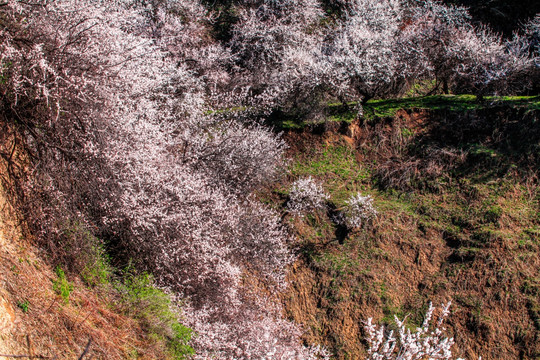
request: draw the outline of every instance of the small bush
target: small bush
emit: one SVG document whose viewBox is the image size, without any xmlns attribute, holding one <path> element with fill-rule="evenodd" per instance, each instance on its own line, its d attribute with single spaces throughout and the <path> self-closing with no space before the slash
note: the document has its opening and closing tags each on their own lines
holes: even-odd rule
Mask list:
<svg viewBox="0 0 540 360">
<path fill-rule="evenodd" d="M 93 256 L 89 258 L 86 264 L 81 272 L 81 276 L 83 280 L 87 285 L 92 286 L 106 285 L 109 284 L 113 269 L 112 268 L 109 262 L 109 257 L 101 244 L 95 244 L 92 248 L 92 254 Z"/>
<path fill-rule="evenodd" d="M 339 220 L 341 223 L 349 228 L 358 228 L 369 221 L 376 217 L 377 212 L 373 205 L 373 199 L 370 195 L 364 196 L 359 193 L 352 196 L 346 201 L 346 205 L 341 210 L 341 217 Z"/>
<path fill-rule="evenodd" d="M 323 209 L 325 208 L 325 202 L 329 199 L 329 195 L 325 192 L 323 188 L 310 177 L 297 180 L 293 183 L 289 196 L 289 200 L 287 207 L 292 214 L 303 216 L 307 212 Z"/>
<path fill-rule="evenodd" d="M 58 263 L 62 263 L 68 273 L 73 273 L 82 274 L 86 272 L 96 264 L 102 263 L 105 255 L 103 247 L 103 242 L 92 233 L 90 226 L 80 219 L 75 217 L 65 219 L 62 223 L 58 224 L 59 230 L 56 236 L 56 244 L 54 244 L 54 250 L 58 252 L 54 254 L 54 259 Z"/>
<path fill-rule="evenodd" d="M 499 206 L 495 205 L 486 210 L 484 216 L 485 221 L 489 223 L 493 223 L 496 224 L 500 219 L 503 213 L 503 209 Z"/>
<path fill-rule="evenodd" d="M 29 306 L 30 304 L 28 300 L 23 300 L 25 301 L 21 301 L 17 302 L 17 307 L 18 307 L 24 312 L 22 313 L 27 313 L 29 310 Z"/>
<path fill-rule="evenodd" d="M 69 303 L 69 299 L 70 295 L 73 290 L 73 285 L 67 279 L 64 272 L 60 266 L 57 266 L 55 271 L 58 278 L 55 280 L 53 280 L 53 290 L 62 297 L 65 304 Z"/>
</svg>

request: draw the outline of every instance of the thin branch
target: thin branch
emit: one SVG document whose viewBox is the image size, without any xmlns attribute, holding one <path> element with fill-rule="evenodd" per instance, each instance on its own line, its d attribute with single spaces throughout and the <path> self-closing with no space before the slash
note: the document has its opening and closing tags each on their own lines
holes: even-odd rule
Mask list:
<svg viewBox="0 0 540 360">
<path fill-rule="evenodd" d="M 92 338 L 90 338 L 84 350 L 84 351 L 78 359 L 78 360 L 82 360 L 84 357 L 88 352 L 90 348 L 92 342 Z"/>
</svg>

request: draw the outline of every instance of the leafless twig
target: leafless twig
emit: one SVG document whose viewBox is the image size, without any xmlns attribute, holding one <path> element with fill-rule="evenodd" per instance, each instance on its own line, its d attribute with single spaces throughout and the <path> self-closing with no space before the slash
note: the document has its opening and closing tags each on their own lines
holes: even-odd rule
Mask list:
<svg viewBox="0 0 540 360">
<path fill-rule="evenodd" d="M 82 360 L 86 354 L 87 354 L 90 348 L 92 342 L 92 338 L 89 338 L 89 340 L 83 352 L 79 358 L 78 360 Z"/>
</svg>

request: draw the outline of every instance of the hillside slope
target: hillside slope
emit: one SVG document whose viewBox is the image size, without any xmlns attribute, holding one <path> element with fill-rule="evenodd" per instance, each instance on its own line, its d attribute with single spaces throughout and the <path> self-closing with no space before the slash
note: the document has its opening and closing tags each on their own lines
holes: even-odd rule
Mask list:
<svg viewBox="0 0 540 360">
<path fill-rule="evenodd" d="M 430 300 L 436 305 L 453 300 L 447 333 L 456 339 L 455 355 L 473 359 L 537 359 L 540 355 L 540 218 L 538 173 L 540 156 L 540 112 L 532 107 L 497 105 L 468 109 L 409 109 L 393 111 L 395 115 L 308 127 L 287 132 L 286 138 L 290 148 L 290 176 L 262 195 L 262 199 L 285 211 L 285 220 L 299 237 L 300 258 L 290 273 L 291 286 L 284 300 L 289 316 L 307 329 L 306 342 L 322 342 L 341 359 L 357 359 L 365 356 L 363 322 L 369 317 L 394 327 L 393 314 L 401 318 L 408 316 L 409 326 L 419 326 Z M 327 211 L 296 218 L 286 212 L 287 194 L 294 179 L 311 176 L 322 184 L 331 197 Z M 357 192 L 373 195 L 378 214 L 372 224 L 350 231 L 336 224 L 332 218 L 348 197 Z"/>
<path fill-rule="evenodd" d="M 0 154 L 12 154 L 10 162 L 0 161 L 0 236 L 0 355 L 30 355 L 47 358 L 66 359 L 79 358 L 91 340 L 87 356 L 96 359 L 125 359 L 129 358 L 146 359 L 168 358 L 163 342 L 150 338 L 138 319 L 128 316 L 119 298 L 114 296 L 114 292 L 104 287 L 93 287 L 86 284 L 78 277 L 72 276 L 65 277 L 64 271 L 52 268 L 49 256 L 37 247 L 20 214 L 13 207 L 8 199 L 12 198 L 6 190 L 5 184 L 13 180 L 13 172 L 8 175 L 8 163 L 12 166 L 24 164 L 24 155 L 19 150 L 15 136 L 7 126 L 3 126 L 0 141 Z"/>
</svg>

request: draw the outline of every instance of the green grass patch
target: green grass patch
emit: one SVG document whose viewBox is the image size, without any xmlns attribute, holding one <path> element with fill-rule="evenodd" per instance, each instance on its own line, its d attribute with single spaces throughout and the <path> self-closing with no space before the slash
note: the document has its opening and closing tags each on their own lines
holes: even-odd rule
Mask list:
<svg viewBox="0 0 540 360">
<path fill-rule="evenodd" d="M 540 110 L 540 96 L 486 96 L 483 101 L 478 101 L 475 95 L 462 94 L 464 95 L 438 95 L 369 100 L 363 107 L 363 118 L 368 120 L 376 118 L 393 117 L 399 109 L 447 110 L 457 112 L 462 112 L 503 105 L 531 110 Z M 327 122 L 343 122 L 350 123 L 358 117 L 358 101 L 351 101 L 346 104 L 338 103 L 329 103 L 326 108 L 322 110 L 326 115 L 316 122 L 293 115 L 288 115 L 278 111 L 268 121 L 269 125 L 281 131 L 304 129 L 307 125 Z M 239 112 L 247 110 L 242 108 L 234 108 L 234 110 L 219 110 L 224 113 L 234 111 Z"/>
<path fill-rule="evenodd" d="M 435 95 L 433 96 L 428 96 L 394 99 L 370 100 L 364 107 L 364 113 L 366 118 L 379 117 L 392 117 L 399 109 L 411 109 L 415 108 L 422 109 L 441 110 L 441 109 L 458 112 L 479 109 L 499 105 L 505 105 L 515 107 L 523 107 L 529 109 L 540 109 L 540 96 L 523 96 L 485 97 L 483 102 L 479 102 L 475 95 Z"/>
<path fill-rule="evenodd" d="M 532 110 L 536 110 L 540 109 L 540 96 L 505 96 L 501 97 L 491 96 L 485 97 L 483 102 L 479 102 L 475 95 L 435 95 L 431 96 L 426 96 L 390 99 L 369 100 L 363 107 L 364 115 L 365 119 L 371 119 L 377 117 L 391 117 L 395 116 L 396 112 L 401 109 L 417 109 L 446 110 L 460 112 L 485 108 L 490 106 L 503 105 L 514 107 L 520 107 Z M 346 107 L 341 104 L 329 104 L 329 111 L 330 115 L 328 120 L 333 121 L 350 121 L 356 116 L 356 112 L 352 109 L 356 106 L 356 102 L 352 102 Z"/>
<path fill-rule="evenodd" d="M 356 160 L 354 152 L 350 147 L 343 145 L 327 145 L 322 148 L 317 150 L 308 158 L 298 158 L 290 165 L 290 172 L 293 176 L 298 177 L 312 176 L 323 180 L 325 189 L 329 192 L 334 202 L 339 206 L 343 205 L 350 195 L 359 191 L 363 190 L 362 184 L 366 182 L 370 177 L 370 173 L 368 169 L 364 167 Z"/>
<path fill-rule="evenodd" d="M 53 280 L 53 289 L 57 294 L 61 296 L 65 304 L 69 303 L 69 299 L 70 295 L 73 290 L 73 284 L 68 281 L 66 277 L 65 273 L 60 266 L 57 266 L 55 270 L 56 276 L 57 274 L 57 279 Z"/>
<path fill-rule="evenodd" d="M 138 274 L 129 269 L 125 272 L 123 283 L 117 284 L 117 288 L 121 295 L 124 309 L 129 315 L 140 320 L 148 333 L 159 341 L 164 341 L 167 345 L 170 355 L 175 359 L 186 359 L 193 355 L 195 351 L 188 345 L 194 332 L 179 322 L 179 316 L 176 312 L 170 296 L 164 291 L 156 287 L 152 276 L 146 273 Z"/>
<path fill-rule="evenodd" d="M 416 216 L 416 209 L 417 207 L 413 199 L 402 197 L 395 196 L 391 194 L 380 193 L 378 198 L 375 203 L 376 207 L 380 213 L 384 213 L 391 212 L 399 214 L 405 214 L 411 216 Z"/>
<path fill-rule="evenodd" d="M 401 109 L 411 109 L 415 108 L 422 109 L 430 109 L 434 110 L 445 109 L 455 111 L 465 111 L 478 108 L 481 105 L 476 101 L 476 97 L 472 95 L 457 95 L 453 96 L 434 95 L 436 96 L 413 97 L 409 98 L 372 100 L 368 101 L 364 108 L 364 114 L 366 118 L 383 117 L 391 117 L 395 116 L 396 112 Z"/>
<path fill-rule="evenodd" d="M 354 275 L 357 273 L 360 266 L 358 259 L 345 252 L 325 252 L 315 257 L 316 264 L 321 268 L 323 268 L 334 276 L 338 278 L 349 275 Z"/>
</svg>

